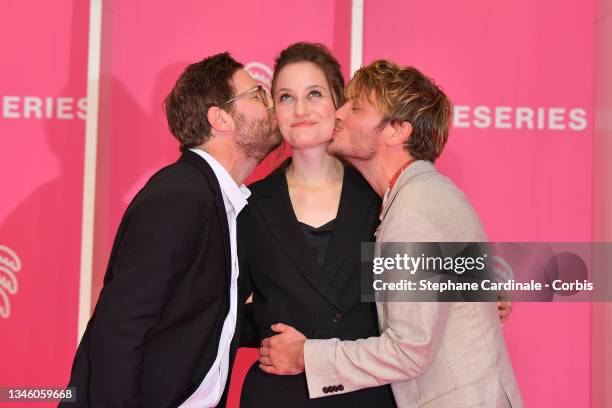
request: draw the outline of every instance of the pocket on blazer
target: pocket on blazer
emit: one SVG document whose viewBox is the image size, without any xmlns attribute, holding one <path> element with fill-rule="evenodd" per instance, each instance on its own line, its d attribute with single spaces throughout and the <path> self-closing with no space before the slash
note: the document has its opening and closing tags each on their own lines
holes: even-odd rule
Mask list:
<svg viewBox="0 0 612 408">
<path fill-rule="evenodd" d="M 494 408 L 485 406 L 487 400 L 485 390 L 491 387 L 492 383 L 498 383 L 497 379 L 475 383 L 455 389 L 451 391 L 419 405 L 419 408 L 444 408 L 448 407 L 459 408 L 474 408 L 479 407 Z"/>
</svg>

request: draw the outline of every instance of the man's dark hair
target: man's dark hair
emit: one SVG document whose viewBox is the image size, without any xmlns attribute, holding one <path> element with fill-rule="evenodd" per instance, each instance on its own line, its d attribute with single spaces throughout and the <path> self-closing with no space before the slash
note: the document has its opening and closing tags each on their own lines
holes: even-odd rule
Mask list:
<svg viewBox="0 0 612 408">
<path fill-rule="evenodd" d="M 228 53 L 226 52 L 211 56 L 199 62 L 189 65 L 178 79 L 169 95 L 165 99 L 164 106 L 170 131 L 180 143 L 180 150 L 191 148 L 205 143 L 211 136 L 211 126 L 207 118 L 208 109 L 213 106 L 219 107 L 232 97 L 235 91 L 231 83 L 231 79 L 236 71 L 244 66 L 238 62 Z M 232 105 L 228 105 L 230 111 Z"/>
</svg>

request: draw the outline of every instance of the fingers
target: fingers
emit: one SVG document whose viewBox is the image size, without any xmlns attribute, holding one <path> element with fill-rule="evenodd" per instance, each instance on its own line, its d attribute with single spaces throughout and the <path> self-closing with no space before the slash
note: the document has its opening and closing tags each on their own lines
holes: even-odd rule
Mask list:
<svg viewBox="0 0 612 408">
<path fill-rule="evenodd" d="M 268 366 L 272 366 L 273 362 L 271 354 L 272 354 L 271 349 L 266 347 L 261 347 L 259 350 L 259 355 L 258 359 L 261 364 Z"/>
<path fill-rule="evenodd" d="M 273 331 L 279 333 L 283 333 L 291 329 L 294 329 L 290 326 L 286 325 L 282 323 L 278 323 L 273 325 L 272 324 L 271 328 Z"/>
<path fill-rule="evenodd" d="M 502 311 L 508 311 L 510 310 L 512 306 L 512 302 L 508 301 L 498 301 L 498 310 Z"/>
<path fill-rule="evenodd" d="M 281 369 L 272 365 L 260 364 L 259 367 L 261 370 L 269 374 L 280 375 L 296 375 L 301 373 L 300 371 L 294 370 L 285 369 Z"/>
<path fill-rule="evenodd" d="M 271 366 L 273 365 L 273 361 L 271 355 L 271 351 L 270 349 L 265 347 L 261 347 L 259 350 L 259 355 L 258 359 L 260 363 L 267 366 Z"/>
<path fill-rule="evenodd" d="M 268 338 L 265 338 L 265 339 L 261 341 L 261 347 L 271 348 L 271 337 Z"/>
<path fill-rule="evenodd" d="M 498 304 L 498 311 L 500 322 L 502 325 L 507 320 L 510 314 L 512 307 L 512 302 L 510 301 L 499 301 Z"/>
<path fill-rule="evenodd" d="M 259 367 L 261 370 L 269 374 L 279 375 L 283 375 L 283 373 L 279 370 L 273 366 L 269 365 L 260 364 Z"/>
<path fill-rule="evenodd" d="M 512 302 L 510 301 L 501 301 L 499 302 L 498 303 L 498 310 L 501 310 L 509 312 L 511 310 L 512 306 Z"/>
</svg>

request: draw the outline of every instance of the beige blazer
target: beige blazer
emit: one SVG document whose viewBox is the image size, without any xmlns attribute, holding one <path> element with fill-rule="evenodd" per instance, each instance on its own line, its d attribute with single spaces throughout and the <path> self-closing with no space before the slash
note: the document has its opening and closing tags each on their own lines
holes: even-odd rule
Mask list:
<svg viewBox="0 0 612 408">
<path fill-rule="evenodd" d="M 304 350 L 305 368 L 310 397 L 315 398 L 349 392 L 362 388 L 391 383 L 395 399 L 400 408 L 413 408 L 524 407 L 514 375 L 499 322 L 496 303 L 442 302 L 378 302 L 377 307 L 381 336 L 354 341 L 326 340 L 307 340 Z M 383 208 L 383 218 L 378 235 L 377 242 L 483 242 L 487 239 L 475 210 L 461 191 L 447 178 L 438 173 L 434 165 L 427 161 L 416 161 L 401 174 Z"/>
</svg>

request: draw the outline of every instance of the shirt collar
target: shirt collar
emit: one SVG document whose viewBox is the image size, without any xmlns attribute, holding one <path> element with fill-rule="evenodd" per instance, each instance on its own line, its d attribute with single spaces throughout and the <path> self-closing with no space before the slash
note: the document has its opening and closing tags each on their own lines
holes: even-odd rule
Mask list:
<svg viewBox="0 0 612 408">
<path fill-rule="evenodd" d="M 230 204 L 237 216 L 247 204 L 247 200 L 251 193 L 249 189 L 243 184 L 239 186 L 236 183 L 224 167 L 210 154 L 199 148 L 191 148 L 189 150 L 197 154 L 205 160 L 211 167 L 220 185 L 225 202 Z"/>
</svg>

